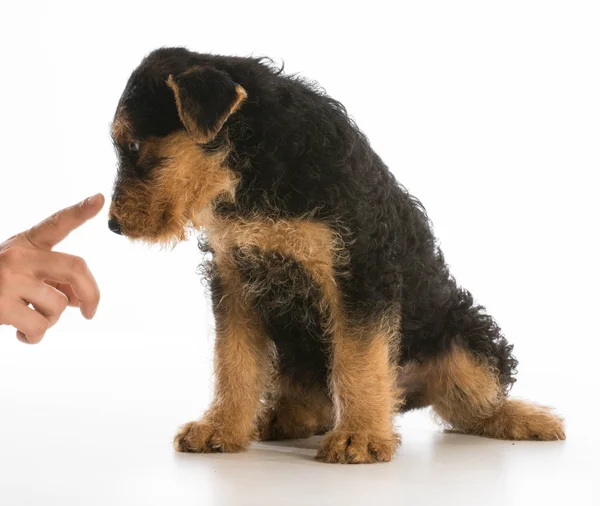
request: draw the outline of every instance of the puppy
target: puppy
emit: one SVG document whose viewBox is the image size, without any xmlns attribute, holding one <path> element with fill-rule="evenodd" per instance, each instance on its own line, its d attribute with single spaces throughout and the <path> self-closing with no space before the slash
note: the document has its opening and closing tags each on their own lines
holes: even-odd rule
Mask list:
<svg viewBox="0 0 600 506">
<path fill-rule="evenodd" d="M 209 281 L 216 324 L 214 400 L 201 420 L 186 424 L 175 437 L 175 449 L 186 452 L 240 452 L 256 439 L 300 438 L 326 433 L 317 458 L 330 463 L 369 463 L 390 461 L 401 439 L 392 426 L 395 413 L 430 406 L 447 426 L 465 433 L 513 440 L 564 440 L 563 421 L 548 408 L 507 398 L 517 363 L 497 324 L 451 276 L 422 205 L 399 184 L 339 103 L 301 78 L 284 75 L 265 60 L 194 53 L 182 48 L 163 48 L 150 53 L 132 73 L 117 107 L 111 131 L 119 162 L 108 227 L 113 232 L 151 243 L 173 243 L 185 239 L 188 228 L 205 230 L 201 246 L 210 259 L 205 269 Z"/>
</svg>

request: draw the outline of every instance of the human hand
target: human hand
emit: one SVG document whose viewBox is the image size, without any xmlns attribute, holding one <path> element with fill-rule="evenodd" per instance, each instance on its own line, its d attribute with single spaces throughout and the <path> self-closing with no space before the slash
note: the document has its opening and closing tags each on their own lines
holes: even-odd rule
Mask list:
<svg viewBox="0 0 600 506">
<path fill-rule="evenodd" d="M 12 237 L 0 245 L 0 325 L 9 325 L 17 328 L 17 338 L 24 343 L 36 344 L 43 338 L 46 331 L 56 323 L 67 306 L 79 307 L 82 315 L 89 320 L 94 316 L 99 302 L 100 294 L 97 284 L 85 261 L 79 257 L 52 251 L 52 248 L 64 239 L 75 229 L 98 214 L 104 204 L 104 196 L 98 194 L 68 208 L 61 210 L 30 229 Z"/>
</svg>

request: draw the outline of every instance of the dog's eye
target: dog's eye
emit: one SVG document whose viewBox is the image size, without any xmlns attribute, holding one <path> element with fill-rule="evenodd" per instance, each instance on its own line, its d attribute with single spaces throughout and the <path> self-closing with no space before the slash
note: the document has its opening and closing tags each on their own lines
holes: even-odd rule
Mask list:
<svg viewBox="0 0 600 506">
<path fill-rule="evenodd" d="M 133 142 L 129 142 L 128 147 L 129 151 L 132 153 L 137 154 L 139 150 L 139 142 L 137 142 L 131 141 Z"/>
</svg>

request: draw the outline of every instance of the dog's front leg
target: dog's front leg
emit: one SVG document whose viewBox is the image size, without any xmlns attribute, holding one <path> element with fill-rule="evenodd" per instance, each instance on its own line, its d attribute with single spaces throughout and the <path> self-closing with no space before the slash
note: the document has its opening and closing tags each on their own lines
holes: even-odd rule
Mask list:
<svg viewBox="0 0 600 506">
<path fill-rule="evenodd" d="M 317 458 L 326 462 L 337 463 L 373 463 L 390 461 L 400 440 L 393 427 L 393 417 L 396 403 L 400 400 L 395 385 L 394 345 L 387 333 L 379 331 L 352 331 L 348 329 L 344 334 L 332 331 L 331 364 L 331 384 L 336 414 L 336 421 L 334 429 L 326 435 Z"/>
<path fill-rule="evenodd" d="M 201 420 L 188 423 L 183 426 L 175 438 L 174 444 L 177 451 L 190 452 L 243 452 L 256 437 L 255 423 L 261 404 L 260 400 L 270 373 L 269 343 L 258 316 L 249 308 L 244 300 L 237 271 L 234 266 L 225 261 L 217 262 L 217 274 L 212 285 L 213 307 L 216 321 L 215 366 L 215 392 L 212 404 Z"/>
</svg>

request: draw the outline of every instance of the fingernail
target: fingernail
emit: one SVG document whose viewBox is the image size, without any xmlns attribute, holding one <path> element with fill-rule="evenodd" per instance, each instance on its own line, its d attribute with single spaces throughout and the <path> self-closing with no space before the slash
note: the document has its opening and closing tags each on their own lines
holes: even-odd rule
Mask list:
<svg viewBox="0 0 600 506">
<path fill-rule="evenodd" d="M 84 202 L 85 205 L 93 205 L 99 202 L 99 201 L 103 194 L 99 193 L 86 199 Z"/>
</svg>

